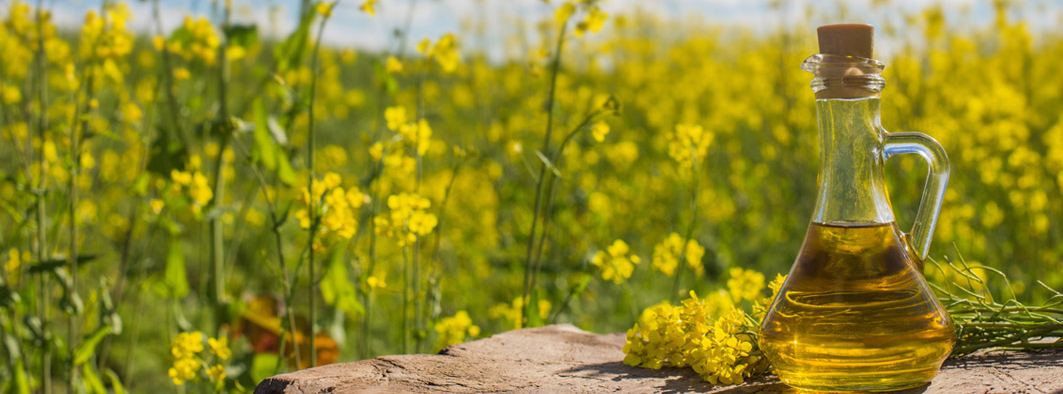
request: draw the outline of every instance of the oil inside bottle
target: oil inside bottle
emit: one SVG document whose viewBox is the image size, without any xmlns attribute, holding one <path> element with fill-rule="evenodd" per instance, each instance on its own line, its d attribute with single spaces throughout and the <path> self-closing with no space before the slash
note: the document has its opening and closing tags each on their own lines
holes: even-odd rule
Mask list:
<svg viewBox="0 0 1063 394">
<path fill-rule="evenodd" d="M 949 316 L 926 283 L 895 222 L 868 224 L 833 224 L 812 223 L 799 256 L 761 327 L 760 344 L 783 382 L 800 389 L 823 390 L 858 390 L 881 391 L 915 387 L 930 381 L 955 344 L 955 333 Z"/>
</svg>

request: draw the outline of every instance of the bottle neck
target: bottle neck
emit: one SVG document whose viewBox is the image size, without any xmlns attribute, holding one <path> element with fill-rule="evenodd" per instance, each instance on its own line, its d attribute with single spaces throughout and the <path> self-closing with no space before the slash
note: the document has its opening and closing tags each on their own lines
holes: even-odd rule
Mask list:
<svg viewBox="0 0 1063 394">
<path fill-rule="evenodd" d="M 884 63 L 874 59 L 826 54 L 815 54 L 806 59 L 802 64 L 801 68 L 814 74 L 814 78 L 811 85 L 817 99 L 854 98 L 880 97 L 880 93 L 885 85 L 885 81 L 881 74 L 884 68 Z"/>
<path fill-rule="evenodd" d="M 884 131 L 880 124 L 879 97 L 845 99 L 816 99 L 821 159 L 818 192 L 812 220 L 819 223 L 854 224 L 889 223 L 894 220 L 885 185 L 883 172 L 884 154 Z"/>
</svg>

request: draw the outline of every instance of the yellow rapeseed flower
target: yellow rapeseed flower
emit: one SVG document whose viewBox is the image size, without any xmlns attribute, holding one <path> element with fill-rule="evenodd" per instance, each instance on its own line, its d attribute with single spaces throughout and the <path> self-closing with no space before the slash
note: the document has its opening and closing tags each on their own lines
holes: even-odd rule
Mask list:
<svg viewBox="0 0 1063 394">
<path fill-rule="evenodd" d="M 227 360 L 233 355 L 228 345 L 228 337 L 222 337 L 216 338 L 208 338 L 208 344 L 210 347 L 210 352 L 222 360 Z"/>
<path fill-rule="evenodd" d="M 592 137 L 599 142 L 603 142 L 606 135 L 610 132 L 610 128 L 608 124 L 604 122 L 600 121 L 592 125 L 591 128 Z"/>
<path fill-rule="evenodd" d="M 193 357 L 195 354 L 204 350 L 203 342 L 203 334 L 199 331 L 194 331 L 192 332 L 183 332 L 178 334 L 171 346 L 171 352 L 174 357 L 180 359 Z"/>
<path fill-rule="evenodd" d="M 366 196 L 356 187 L 343 188 L 341 176 L 332 172 L 324 174 L 322 179 L 313 181 L 310 189 L 304 187 L 302 191 L 302 207 L 295 212 L 295 216 L 299 221 L 302 228 L 309 229 L 311 225 L 310 214 L 310 203 L 314 201 L 314 207 L 318 212 L 317 216 L 320 236 L 335 233 L 346 239 L 352 238 L 357 231 L 360 209 L 366 200 Z"/>
<path fill-rule="evenodd" d="M 402 72 L 404 68 L 402 62 L 393 56 L 389 56 L 386 60 L 385 65 L 385 69 L 388 74 L 397 74 Z"/>
<path fill-rule="evenodd" d="M 418 154 L 423 155 L 428 151 L 431 141 L 432 130 L 425 118 L 418 121 L 401 125 L 397 131 L 407 143 L 415 148 Z"/>
<path fill-rule="evenodd" d="M 521 327 L 521 316 L 524 305 L 523 298 L 518 296 L 510 303 L 500 303 L 495 305 L 488 309 L 488 317 L 491 319 L 502 319 L 506 324 L 505 326 L 511 329 L 516 329 Z M 552 305 L 549 301 L 540 299 L 537 305 L 540 319 L 546 319 L 549 315 Z"/>
<path fill-rule="evenodd" d="M 22 269 L 20 268 L 25 264 L 31 262 L 31 257 L 28 251 L 21 252 L 16 248 L 12 248 L 8 250 L 8 259 L 3 268 L 7 271 L 7 276 L 11 286 L 16 286 L 20 283 Z"/>
<path fill-rule="evenodd" d="M 165 205 L 164 201 L 160 199 L 151 199 L 149 202 L 149 206 L 152 210 L 153 213 L 158 214 L 160 213 Z"/>
<path fill-rule="evenodd" d="M 675 126 L 674 132 L 667 134 L 668 148 L 668 152 L 670 156 L 678 162 L 682 168 L 689 169 L 696 165 L 700 164 L 707 153 L 709 146 L 714 138 L 713 133 L 706 131 L 701 125 L 680 124 Z"/>
<path fill-rule="evenodd" d="M 415 241 L 417 237 L 429 234 L 438 223 L 437 217 L 426 210 L 432 205 L 428 199 L 414 193 L 399 193 L 388 197 L 387 204 L 389 211 L 386 215 L 379 216 L 373 219 L 377 233 L 385 235 L 396 240 L 399 246 L 404 246 Z"/>
<path fill-rule="evenodd" d="M 554 17 L 555 21 L 559 24 L 563 24 L 567 22 L 570 17 L 575 13 L 576 9 L 575 5 L 571 1 L 567 1 L 564 3 L 555 10 Z"/>
<path fill-rule="evenodd" d="M 479 335 L 480 331 L 479 327 L 473 324 L 469 314 L 463 310 L 458 312 L 453 316 L 443 318 L 435 325 L 434 329 L 438 334 L 435 347 L 436 351 L 445 347 L 464 342 L 469 337 L 474 337 Z"/>
<path fill-rule="evenodd" d="M 387 128 L 393 131 L 398 131 L 400 127 L 408 121 L 406 108 L 401 106 L 393 106 L 385 109 L 385 117 Z"/>
<path fill-rule="evenodd" d="M 668 276 L 673 276 L 679 263 L 680 256 L 682 256 L 687 266 L 693 270 L 696 275 L 700 276 L 704 269 L 701 260 L 705 252 L 704 248 L 694 240 L 689 240 L 684 249 L 683 242 L 683 238 L 677 233 L 673 232 L 660 243 L 655 246 L 652 258 L 652 267 Z"/>
<path fill-rule="evenodd" d="M 386 272 L 382 272 L 381 274 L 377 275 L 371 275 L 366 279 L 366 283 L 370 288 L 375 289 L 383 289 L 387 287 L 386 278 Z"/>
<path fill-rule="evenodd" d="M 608 14 L 600 10 L 598 6 L 592 6 L 584 20 L 580 21 L 576 26 L 573 32 L 576 37 L 582 37 L 586 32 L 597 33 L 603 28 L 605 22 L 608 18 Z"/>
<path fill-rule="evenodd" d="M 219 364 L 220 365 L 215 365 L 209 368 L 206 372 L 208 376 L 211 380 L 216 382 L 224 380 L 226 376 L 225 370 L 224 366 Z"/>
<path fill-rule="evenodd" d="M 206 176 L 197 171 L 192 176 L 192 181 L 189 187 L 189 194 L 193 201 L 200 206 L 205 206 L 213 199 L 213 192 Z"/>
<path fill-rule="evenodd" d="M 190 72 L 187 68 L 182 67 L 178 67 L 173 70 L 173 75 L 174 79 L 180 81 L 188 79 L 192 76 Z"/>
<path fill-rule="evenodd" d="M 315 7 L 317 14 L 325 18 L 329 18 L 332 16 L 332 12 L 335 4 L 334 2 L 328 2 L 322 1 L 317 3 Z"/>
<path fill-rule="evenodd" d="M 641 258 L 637 255 L 628 255 L 629 251 L 629 246 L 622 240 L 618 239 L 603 251 L 598 251 L 591 260 L 591 264 L 601 269 L 603 279 L 618 284 L 631 277 L 635 265 L 641 263 Z"/>
<path fill-rule="evenodd" d="M 15 104 L 21 102 L 22 98 L 21 92 L 18 88 L 14 86 L 4 85 L 2 88 L 2 100 L 4 104 L 8 105 Z"/>
<path fill-rule="evenodd" d="M 360 5 L 360 10 L 371 16 L 375 16 L 376 12 L 375 5 L 376 7 L 377 0 L 367 0 Z"/>
<path fill-rule="evenodd" d="M 172 367 L 168 371 L 168 375 L 174 384 L 179 386 L 184 384 L 187 381 L 195 379 L 197 376 L 197 372 L 201 369 L 202 364 L 198 359 L 192 358 L 177 358 L 174 362 Z"/>
<path fill-rule="evenodd" d="M 424 39 L 418 44 L 417 48 L 418 52 L 423 53 L 428 59 L 434 59 L 443 71 L 448 73 L 455 71 L 460 60 L 459 45 L 457 37 L 452 33 L 446 33 L 433 44 L 429 39 Z"/>
<path fill-rule="evenodd" d="M 730 296 L 700 298 L 691 290 L 690 297 L 676 307 L 665 303 L 650 308 L 643 312 L 635 326 L 627 332 L 623 350 L 625 354 L 624 363 L 628 365 L 651 368 L 691 366 L 705 381 L 715 384 L 737 384 L 767 368 L 767 363 L 760 355 L 754 355 L 755 339 L 750 333 L 757 331 L 759 322 L 754 322 L 745 312 L 729 303 Z"/>
<path fill-rule="evenodd" d="M 763 274 L 759 272 L 736 267 L 729 270 L 730 277 L 727 282 L 727 288 L 736 301 L 747 300 L 753 301 L 758 300 L 765 286 L 765 278 Z"/>
</svg>

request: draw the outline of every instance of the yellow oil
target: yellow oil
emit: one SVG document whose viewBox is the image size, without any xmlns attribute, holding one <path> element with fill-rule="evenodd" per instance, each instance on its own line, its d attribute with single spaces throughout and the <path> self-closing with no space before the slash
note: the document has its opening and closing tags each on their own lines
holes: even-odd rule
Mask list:
<svg viewBox="0 0 1063 394">
<path fill-rule="evenodd" d="M 848 225 L 812 223 L 800 254 L 761 327 L 760 344 L 782 382 L 800 389 L 835 391 L 885 391 L 919 386 L 931 380 L 955 344 L 955 332 L 948 314 L 927 285 L 895 223 Z"/>
</svg>

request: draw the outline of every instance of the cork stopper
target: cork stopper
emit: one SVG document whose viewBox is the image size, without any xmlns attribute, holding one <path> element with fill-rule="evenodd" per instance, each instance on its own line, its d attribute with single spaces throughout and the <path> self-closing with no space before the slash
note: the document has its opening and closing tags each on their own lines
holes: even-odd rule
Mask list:
<svg viewBox="0 0 1063 394">
<path fill-rule="evenodd" d="M 865 58 L 872 58 L 874 26 L 866 24 L 835 24 L 820 26 L 817 30 L 820 49 L 819 53 L 843 56 L 849 56 Z"/>
<path fill-rule="evenodd" d="M 865 88 L 862 84 L 866 77 L 877 78 L 881 72 L 881 68 L 863 66 L 864 61 L 877 62 L 872 60 L 874 27 L 867 24 L 834 24 L 821 26 L 817 29 L 820 51 L 820 62 L 814 72 L 819 79 L 832 82 L 824 82 L 824 87 L 815 91 L 816 98 L 852 98 L 879 97 L 880 85 L 877 90 Z"/>
</svg>

